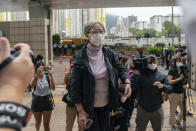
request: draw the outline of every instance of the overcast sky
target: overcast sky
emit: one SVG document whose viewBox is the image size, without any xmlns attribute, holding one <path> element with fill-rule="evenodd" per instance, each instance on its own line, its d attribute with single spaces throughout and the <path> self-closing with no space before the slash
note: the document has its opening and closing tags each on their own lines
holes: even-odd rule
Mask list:
<svg viewBox="0 0 196 131">
<path fill-rule="evenodd" d="M 171 7 L 131 7 L 129 8 L 106 8 L 106 12 L 107 14 L 111 14 L 119 16 L 127 17 L 128 16 L 133 15 L 137 16 L 138 21 L 149 21 L 151 16 L 156 15 L 166 15 L 171 14 Z M 174 14 L 182 14 L 182 10 L 181 7 L 174 7 Z"/>
</svg>

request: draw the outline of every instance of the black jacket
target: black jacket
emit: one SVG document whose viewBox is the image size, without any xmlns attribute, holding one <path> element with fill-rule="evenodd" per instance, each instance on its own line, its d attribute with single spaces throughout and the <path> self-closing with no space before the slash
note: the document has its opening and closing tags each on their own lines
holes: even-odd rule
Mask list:
<svg viewBox="0 0 196 131">
<path fill-rule="evenodd" d="M 162 96 L 162 92 L 172 93 L 172 86 L 169 85 L 169 81 L 168 80 L 167 75 L 166 75 L 162 73 L 157 70 L 154 71 L 150 70 L 146 71 L 148 72 L 143 72 L 138 75 L 137 80 L 136 88 L 137 92 L 137 96 L 138 104 L 144 109 L 149 112 L 152 112 L 156 110 L 160 107 L 163 102 Z M 155 82 L 158 81 L 163 84 L 164 84 L 164 87 L 161 89 L 160 90 L 157 86 L 153 86 L 154 81 Z"/>
<path fill-rule="evenodd" d="M 95 86 L 95 81 L 91 68 L 89 64 L 86 48 L 87 48 L 87 44 L 83 46 L 83 47 L 79 53 L 75 58 L 74 61 L 74 65 L 72 74 L 71 87 L 70 96 L 74 104 L 82 104 L 85 111 L 86 112 L 91 116 L 93 113 L 94 106 Z M 109 107 L 113 109 L 117 107 L 117 87 L 116 82 L 117 84 L 117 79 L 115 74 L 115 70 L 118 71 L 118 76 L 123 80 L 127 79 L 128 77 L 126 70 L 119 61 L 117 56 L 110 48 L 106 47 L 102 47 L 102 49 L 104 56 L 105 61 L 109 76 Z"/>
</svg>

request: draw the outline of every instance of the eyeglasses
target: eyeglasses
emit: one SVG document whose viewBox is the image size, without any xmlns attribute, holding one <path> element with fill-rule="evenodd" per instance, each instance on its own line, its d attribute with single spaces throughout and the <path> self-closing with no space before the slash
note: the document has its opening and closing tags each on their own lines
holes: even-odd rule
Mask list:
<svg viewBox="0 0 196 131">
<path fill-rule="evenodd" d="M 97 33 L 103 34 L 106 32 L 104 31 L 90 31 L 89 34 L 99 34 Z"/>
</svg>

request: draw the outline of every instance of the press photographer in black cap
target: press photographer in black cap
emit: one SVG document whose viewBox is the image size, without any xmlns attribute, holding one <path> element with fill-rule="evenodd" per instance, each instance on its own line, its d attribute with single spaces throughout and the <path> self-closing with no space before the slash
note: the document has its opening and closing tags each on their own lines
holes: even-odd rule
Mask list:
<svg viewBox="0 0 196 131">
<path fill-rule="evenodd" d="M 167 76 L 161 72 L 159 72 L 157 67 L 158 63 L 157 57 L 153 55 L 149 55 L 143 59 L 143 63 L 144 67 L 140 72 L 142 72 L 138 75 L 136 84 L 137 96 L 138 103 L 136 121 L 136 131 L 145 131 L 147 126 L 150 120 L 153 130 L 156 131 L 161 131 L 163 125 L 164 119 L 164 114 L 162 106 L 163 101 L 162 96 L 162 92 L 167 92 L 167 93 L 171 92 L 172 88 L 169 84 Z"/>
</svg>

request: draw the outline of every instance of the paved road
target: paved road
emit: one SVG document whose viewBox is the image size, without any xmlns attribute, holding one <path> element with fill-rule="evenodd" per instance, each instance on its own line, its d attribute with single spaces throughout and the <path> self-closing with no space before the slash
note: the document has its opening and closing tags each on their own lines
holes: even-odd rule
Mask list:
<svg viewBox="0 0 196 131">
<path fill-rule="evenodd" d="M 53 93 L 56 106 L 53 112 L 51 120 L 51 131 L 65 131 L 65 123 L 66 119 L 65 112 L 66 104 L 61 101 L 61 99 L 64 93 L 66 92 L 64 88 L 60 87 L 62 88 L 57 88 Z M 165 102 L 163 105 L 165 114 L 164 113 L 165 119 L 164 124 L 163 131 L 170 131 L 170 126 L 168 125 L 169 113 L 169 102 Z M 194 113 L 194 117 L 187 117 L 187 131 L 196 131 L 196 112 L 194 111 L 191 112 Z M 28 125 L 27 126 L 23 131 L 35 131 L 35 130 L 34 126 L 35 122 L 34 118 L 32 117 Z M 30 106 L 31 104 L 31 93 L 25 93 L 23 103 L 26 105 Z M 131 126 L 129 129 L 129 131 L 134 131 L 135 129 L 135 124 L 136 110 L 134 110 L 133 116 L 131 120 Z M 193 97 L 193 101 L 196 109 L 196 92 L 194 92 L 192 90 Z M 73 131 L 77 131 L 77 123 L 75 122 L 73 129 Z M 152 131 L 151 125 L 149 123 L 147 131 Z M 167 73 L 166 71 L 161 68 L 159 69 L 163 71 L 166 73 Z M 41 131 L 45 131 L 43 129 L 43 125 L 42 124 Z M 189 103 L 187 107 L 189 108 Z"/>
</svg>

